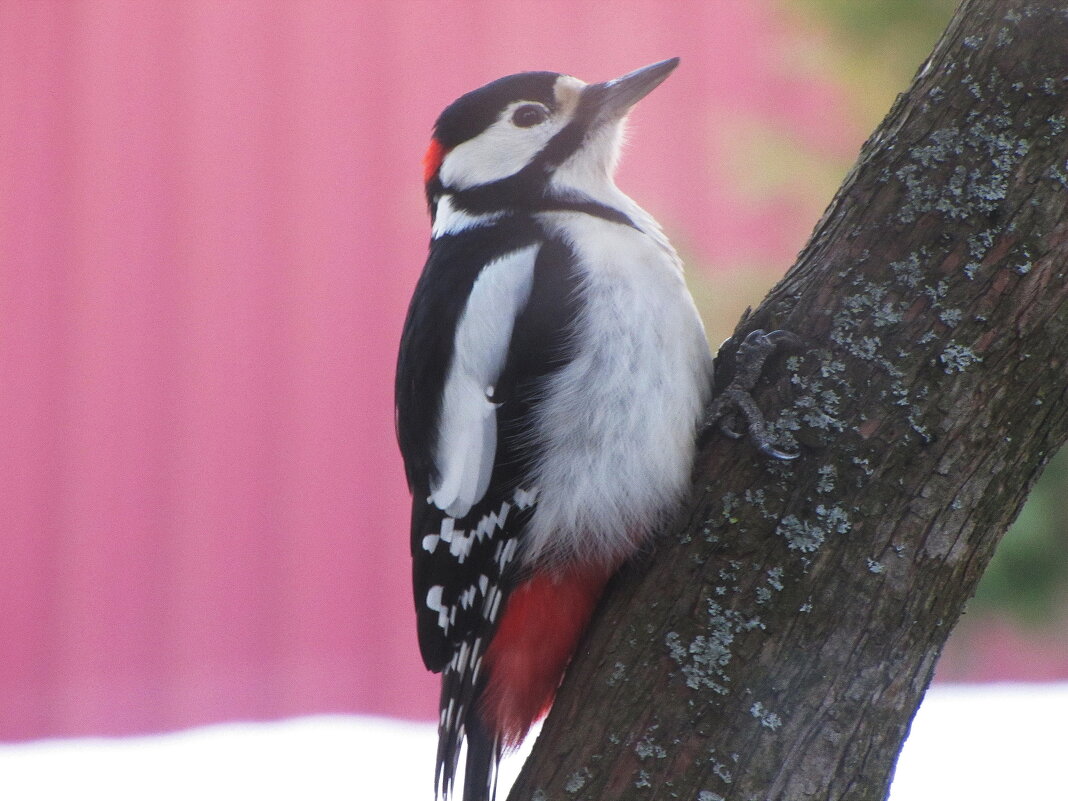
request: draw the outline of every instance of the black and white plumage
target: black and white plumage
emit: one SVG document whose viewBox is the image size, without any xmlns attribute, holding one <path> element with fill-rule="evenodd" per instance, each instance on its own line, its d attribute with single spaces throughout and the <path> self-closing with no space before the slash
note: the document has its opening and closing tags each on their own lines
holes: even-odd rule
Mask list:
<svg viewBox="0 0 1068 801">
<path fill-rule="evenodd" d="M 398 437 L 413 498 L 412 529 L 413 580 L 421 653 L 428 669 L 443 672 L 437 781 L 439 793 L 450 796 L 462 742 L 469 742 L 464 800 L 491 799 L 501 750 L 516 745 L 549 702 L 606 579 L 677 506 L 688 486 L 699 422 L 710 395 L 712 359 L 677 256 L 654 219 L 617 188 L 612 178 L 626 112 L 675 68 L 674 58 L 597 85 L 556 73 L 532 72 L 505 77 L 458 99 L 438 119 L 426 163 L 426 189 L 433 223 L 429 257 L 412 299 L 401 342 L 396 385 Z"/>
</svg>

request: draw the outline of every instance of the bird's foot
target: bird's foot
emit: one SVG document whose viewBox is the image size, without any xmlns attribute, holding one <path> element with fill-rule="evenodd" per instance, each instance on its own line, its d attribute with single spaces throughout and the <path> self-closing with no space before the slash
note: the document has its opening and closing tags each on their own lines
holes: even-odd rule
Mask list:
<svg viewBox="0 0 1068 801">
<path fill-rule="evenodd" d="M 719 430 L 730 438 L 739 439 L 744 433 L 737 429 L 738 417 L 743 416 L 750 440 L 759 451 L 767 456 L 782 460 L 794 460 L 800 455 L 798 451 L 785 451 L 777 447 L 763 414 L 752 398 L 751 392 L 762 373 L 767 360 L 779 347 L 800 348 L 802 343 L 798 337 L 786 330 L 776 330 L 769 333 L 758 328 L 747 335 L 735 353 L 735 374 L 729 385 L 713 399 L 708 409 L 705 421 L 705 430 L 718 423 Z"/>
</svg>

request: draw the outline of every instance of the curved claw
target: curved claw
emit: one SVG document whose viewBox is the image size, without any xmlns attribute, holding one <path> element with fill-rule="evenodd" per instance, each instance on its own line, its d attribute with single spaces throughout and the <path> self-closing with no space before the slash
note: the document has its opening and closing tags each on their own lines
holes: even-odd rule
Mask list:
<svg viewBox="0 0 1068 801">
<path fill-rule="evenodd" d="M 729 419 L 725 418 L 719 421 L 719 428 L 722 433 L 729 438 L 734 439 L 740 439 L 743 437 L 743 433 L 736 430 L 732 427 L 736 421 L 732 415 Z"/>
<path fill-rule="evenodd" d="M 768 443 L 758 446 L 759 451 L 769 457 L 784 461 L 790 461 L 798 458 L 801 452 L 797 451 L 784 451 L 777 448 Z"/>
<path fill-rule="evenodd" d="M 765 337 L 768 343 L 774 347 L 788 347 L 792 349 L 800 349 L 804 344 L 802 339 L 789 331 L 780 329 L 766 333 Z"/>
<path fill-rule="evenodd" d="M 773 349 L 784 346 L 799 347 L 804 343 L 798 336 L 787 330 L 779 329 L 767 332 L 762 329 L 754 329 L 747 334 L 743 341 L 742 345 L 752 345 L 767 346 Z"/>
</svg>

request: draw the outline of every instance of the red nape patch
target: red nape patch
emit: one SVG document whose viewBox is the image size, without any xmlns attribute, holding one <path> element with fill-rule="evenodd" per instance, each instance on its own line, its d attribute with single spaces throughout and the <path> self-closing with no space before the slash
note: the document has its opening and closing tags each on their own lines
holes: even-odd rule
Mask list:
<svg viewBox="0 0 1068 801">
<path fill-rule="evenodd" d="M 446 152 L 443 146 L 436 138 L 432 138 L 423 158 L 424 178 L 424 184 L 429 183 L 436 175 L 440 167 Z"/>
<path fill-rule="evenodd" d="M 613 569 L 572 569 L 561 574 L 536 573 L 513 592 L 508 600 L 498 629 L 483 657 L 490 676 L 481 703 L 481 714 L 489 730 L 499 734 L 505 748 L 514 748 L 521 743 L 531 725 L 546 713 L 551 705 L 565 669 L 585 629 L 605 585 Z"/>
</svg>

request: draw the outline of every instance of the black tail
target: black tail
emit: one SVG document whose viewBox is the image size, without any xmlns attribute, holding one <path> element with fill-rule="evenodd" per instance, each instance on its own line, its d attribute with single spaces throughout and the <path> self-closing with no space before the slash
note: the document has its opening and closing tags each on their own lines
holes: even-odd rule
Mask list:
<svg viewBox="0 0 1068 801">
<path fill-rule="evenodd" d="M 495 797 L 498 768 L 501 752 L 498 740 L 487 732 L 476 712 L 468 715 L 466 736 L 467 742 L 467 754 L 464 787 L 463 801 L 494 801 Z"/>
<path fill-rule="evenodd" d="M 484 683 L 477 688 L 470 687 L 470 678 L 446 669 L 443 677 L 441 714 L 435 783 L 436 797 L 446 801 L 455 798 L 453 791 L 461 748 L 465 740 L 467 753 L 464 784 L 463 801 L 494 801 L 501 748 L 498 739 L 489 732 L 479 718 L 477 701 Z"/>
</svg>

